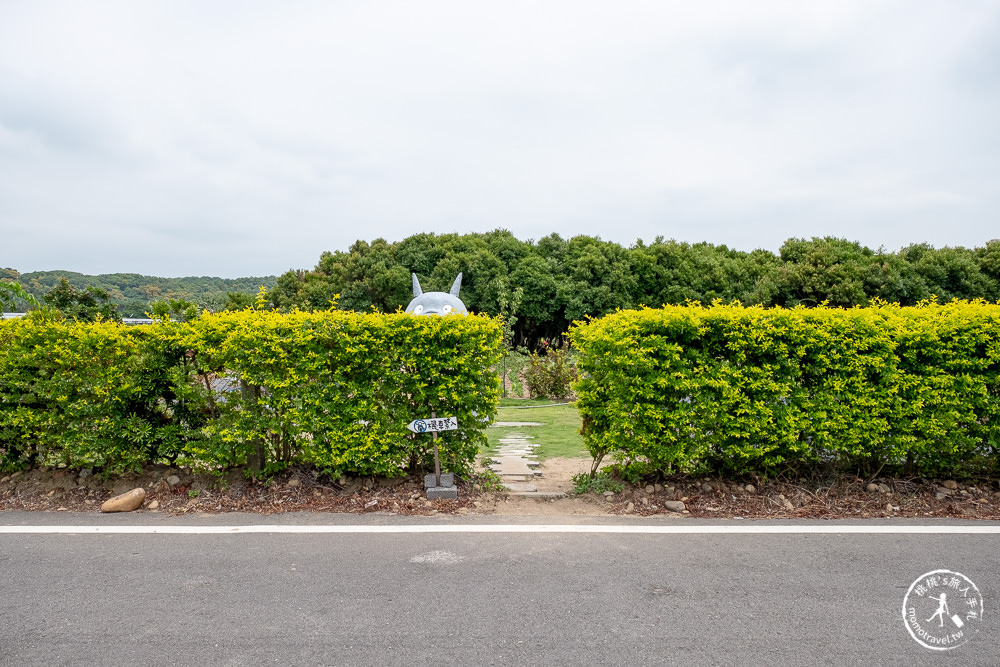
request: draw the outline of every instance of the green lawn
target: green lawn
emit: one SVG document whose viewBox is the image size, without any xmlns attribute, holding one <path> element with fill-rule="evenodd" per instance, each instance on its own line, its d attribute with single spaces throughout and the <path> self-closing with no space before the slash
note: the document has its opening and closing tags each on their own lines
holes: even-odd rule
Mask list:
<svg viewBox="0 0 1000 667">
<path fill-rule="evenodd" d="M 550 457 L 590 457 L 579 433 L 581 426 L 581 418 L 574 404 L 562 405 L 551 405 L 562 402 L 545 399 L 535 400 L 501 399 L 496 421 L 501 422 L 541 422 L 544 426 L 526 427 L 491 427 L 486 430 L 492 452 L 497 447 L 500 439 L 513 432 L 518 432 L 533 437 L 532 442 L 538 443 L 537 454 L 540 461 Z M 522 406 L 553 406 L 526 408 Z"/>
</svg>

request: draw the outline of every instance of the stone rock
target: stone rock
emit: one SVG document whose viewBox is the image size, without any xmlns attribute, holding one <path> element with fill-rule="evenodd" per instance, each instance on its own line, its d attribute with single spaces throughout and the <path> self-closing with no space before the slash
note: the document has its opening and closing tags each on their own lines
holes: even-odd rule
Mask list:
<svg viewBox="0 0 1000 667">
<path fill-rule="evenodd" d="M 713 486 L 709 483 L 708 484 L 707 482 L 702 484 L 701 489 L 704 492 L 709 493 L 714 491 L 715 490 Z"/>
<path fill-rule="evenodd" d="M 783 494 L 779 494 L 778 498 L 782 503 L 786 510 L 793 510 L 794 506 Z"/>
<path fill-rule="evenodd" d="M 114 497 L 104 502 L 101 506 L 101 512 L 107 513 L 120 512 L 129 512 L 138 509 L 142 504 L 146 497 L 146 491 L 142 488 L 137 488 L 122 494 Z"/>
<path fill-rule="evenodd" d="M 664 489 L 663 485 L 659 484 L 655 484 L 654 487 L 654 491 L 658 493 L 663 491 Z"/>
<path fill-rule="evenodd" d="M 947 496 L 951 496 L 952 495 L 952 491 L 944 487 L 937 487 L 936 492 L 937 490 L 937 493 L 943 494 Z"/>
<path fill-rule="evenodd" d="M 441 473 L 441 487 L 450 487 L 455 485 L 454 478 L 454 473 Z M 424 488 L 429 488 L 437 486 L 435 474 L 431 473 L 424 476 Z"/>
<path fill-rule="evenodd" d="M 538 491 L 536 484 L 523 483 L 506 483 L 502 486 L 509 492 L 522 493 L 533 493 Z"/>
<path fill-rule="evenodd" d="M 626 507 L 626 508 L 625 512 L 630 513 L 634 511 L 635 506 L 633 502 L 629 502 Z"/>
<path fill-rule="evenodd" d="M 886 484 L 882 483 L 878 483 L 878 490 L 883 493 L 888 494 L 892 492 L 891 488 Z"/>
<path fill-rule="evenodd" d="M 664 502 L 664 508 L 672 512 L 683 512 L 687 509 L 684 503 L 680 501 L 669 500 Z"/>
<path fill-rule="evenodd" d="M 942 484 L 943 487 L 950 490 L 955 490 L 959 487 L 955 480 L 945 480 Z"/>
<path fill-rule="evenodd" d="M 298 487 L 302 484 L 301 483 L 298 479 L 292 479 L 287 482 L 286 486 L 289 488 L 293 488 Z"/>
<path fill-rule="evenodd" d="M 180 478 L 176 475 L 169 475 L 166 480 L 169 486 L 172 487 L 178 485 L 180 482 Z"/>
<path fill-rule="evenodd" d="M 164 480 L 160 480 L 154 484 L 151 491 L 158 492 L 166 492 L 170 490 L 170 485 Z"/>
<path fill-rule="evenodd" d="M 88 468 L 84 468 L 79 471 L 79 478 L 82 482 L 93 475 L 93 470 Z"/>
<path fill-rule="evenodd" d="M 156 510 L 159 506 L 159 504 L 157 500 L 152 500 L 147 507 L 147 509 L 152 510 Z"/>
<path fill-rule="evenodd" d="M 0 479 L 0 483 L 5 483 L 9 481 L 10 481 L 11 477 L 9 476 L 5 476 L 1 478 Z"/>
<path fill-rule="evenodd" d="M 939 492 L 935 494 L 935 498 L 940 501 L 940 500 L 944 500 L 948 497 L 945 493 Z"/>
<path fill-rule="evenodd" d="M 663 490 L 668 495 L 673 495 L 676 491 L 675 487 L 673 486 L 665 486 Z"/>
<path fill-rule="evenodd" d="M 609 499 L 613 497 L 615 495 L 613 491 L 607 491 L 603 493 L 604 497 Z"/>
<path fill-rule="evenodd" d="M 756 493 L 756 488 L 751 484 L 747 484 L 745 487 L 745 492 L 749 494 L 753 494 Z"/>
<path fill-rule="evenodd" d="M 457 499 L 458 495 L 457 486 L 439 487 L 431 487 L 427 488 L 426 492 L 428 500 L 441 499 Z"/>
<path fill-rule="evenodd" d="M 644 490 L 645 490 L 645 493 L 650 494 L 654 493 L 655 489 L 655 487 L 651 485 L 647 485 Z"/>
<path fill-rule="evenodd" d="M 886 511 L 888 512 L 892 512 L 893 511 L 893 507 L 891 503 L 887 503 L 886 507 Z"/>
<path fill-rule="evenodd" d="M 875 493 L 879 491 L 879 486 L 874 483 L 869 483 L 866 487 L 866 491 L 870 493 Z"/>
</svg>

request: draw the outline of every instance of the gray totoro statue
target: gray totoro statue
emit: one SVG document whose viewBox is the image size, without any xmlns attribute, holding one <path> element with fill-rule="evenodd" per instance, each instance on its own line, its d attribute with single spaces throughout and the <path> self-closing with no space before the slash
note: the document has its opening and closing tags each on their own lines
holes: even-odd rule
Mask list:
<svg viewBox="0 0 1000 667">
<path fill-rule="evenodd" d="M 415 273 L 412 273 L 412 281 L 414 298 L 405 309 L 405 313 L 415 315 L 447 315 L 453 313 L 459 313 L 464 316 L 468 314 L 468 310 L 459 297 L 459 292 L 463 273 L 459 273 L 449 293 L 441 292 L 423 292 Z"/>
</svg>

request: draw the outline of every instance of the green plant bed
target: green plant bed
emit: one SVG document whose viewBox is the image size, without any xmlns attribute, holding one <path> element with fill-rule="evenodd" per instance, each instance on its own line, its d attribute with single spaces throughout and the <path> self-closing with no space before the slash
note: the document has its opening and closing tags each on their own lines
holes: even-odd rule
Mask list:
<svg viewBox="0 0 1000 667">
<path fill-rule="evenodd" d="M 581 427 L 581 418 L 575 404 L 559 405 L 548 407 L 533 407 L 529 409 L 517 409 L 524 405 L 540 406 L 550 406 L 554 402 L 550 400 L 520 400 L 502 399 L 496 418 L 496 422 L 537 422 L 544 425 L 525 427 L 491 427 L 487 429 L 489 447 L 485 452 L 494 453 L 500 444 L 499 440 L 513 433 L 521 433 L 532 437 L 532 441 L 540 446 L 535 450 L 540 461 L 550 457 L 590 457 L 579 432 Z"/>
</svg>

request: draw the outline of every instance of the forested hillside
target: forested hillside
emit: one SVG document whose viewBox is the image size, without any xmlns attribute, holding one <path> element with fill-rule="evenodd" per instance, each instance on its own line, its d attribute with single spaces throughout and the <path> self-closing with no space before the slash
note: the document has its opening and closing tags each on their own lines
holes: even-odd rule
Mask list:
<svg viewBox="0 0 1000 667">
<path fill-rule="evenodd" d="M 65 278 L 77 290 L 94 287 L 105 291 L 113 304 L 117 305 L 119 314 L 124 317 L 143 317 L 152 302 L 172 299 L 190 301 L 202 309 L 221 310 L 227 302 L 228 293 L 251 295 L 256 294 L 261 286 L 270 289 L 275 283 L 275 276 L 229 279 L 206 277 L 162 278 L 129 273 L 89 275 L 68 271 L 54 271 L 19 273 L 15 269 L 0 268 L 0 279 L 10 278 L 19 282 L 26 291 L 41 299 L 58 285 L 61 278 Z"/>
<path fill-rule="evenodd" d="M 348 251 L 324 252 L 313 270 L 291 271 L 279 277 L 269 296 L 279 309 L 324 309 L 339 294 L 338 307 L 345 309 L 392 311 L 407 304 L 411 297 L 410 271 L 418 275 L 424 290 L 448 290 L 458 271 L 464 273 L 461 296 L 470 309 L 497 315 L 521 287 L 524 294 L 514 310 L 516 342 L 533 346 L 541 339 L 561 336 L 573 320 L 641 305 L 680 304 L 687 300 L 741 302 L 746 305 L 784 306 L 828 304 L 843 307 L 866 304 L 875 297 L 909 306 L 934 296 L 941 301 L 981 298 L 993 301 L 1000 299 L 1000 240 L 992 240 L 978 248 L 948 247 L 936 249 L 924 244 L 911 245 L 895 252 L 871 249 L 854 242 L 836 238 L 788 239 L 777 254 L 763 250 L 745 252 L 705 243 L 689 244 L 659 238 L 648 244 L 639 241 L 630 248 L 582 235 L 567 240 L 553 234 L 535 241 L 520 241 L 504 230 L 480 234 L 418 234 L 397 243 L 357 241 Z"/>
</svg>

